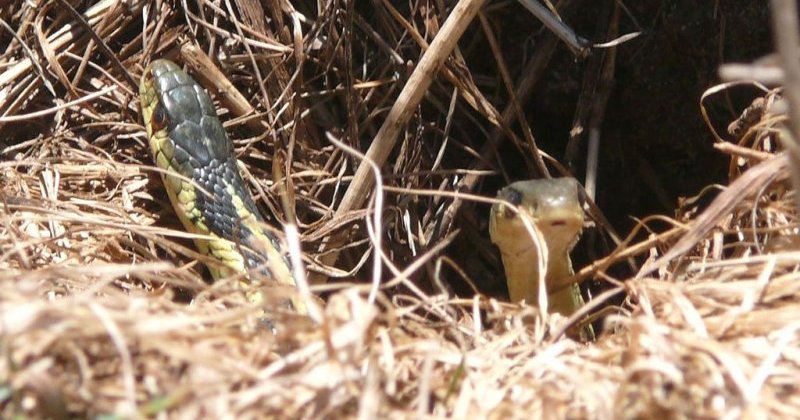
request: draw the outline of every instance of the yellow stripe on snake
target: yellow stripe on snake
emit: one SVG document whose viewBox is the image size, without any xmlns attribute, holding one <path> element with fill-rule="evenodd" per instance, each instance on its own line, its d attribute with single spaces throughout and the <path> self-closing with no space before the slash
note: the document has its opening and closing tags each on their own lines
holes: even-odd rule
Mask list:
<svg viewBox="0 0 800 420">
<path fill-rule="evenodd" d="M 574 274 L 569 254 L 578 240 L 583 227 L 584 217 L 579 183 L 574 178 L 556 178 L 521 181 L 513 183 L 498 192 L 498 199 L 507 203 L 493 205 L 490 215 L 490 237 L 501 252 L 511 302 L 525 301 L 532 305 L 539 305 L 540 281 L 545 285 L 548 312 L 570 316 L 585 304 L 577 283 L 553 292 L 548 291 Z M 583 341 L 594 340 L 594 332 L 590 324 L 580 330 L 579 336 Z M 519 210 L 515 212 L 508 204 Z"/>
<path fill-rule="evenodd" d="M 233 146 L 218 118 L 211 99 L 201 86 L 172 61 L 155 59 L 145 70 L 140 83 L 140 102 L 153 159 L 162 171 L 161 176 L 171 203 L 187 231 L 208 237 L 194 240 L 201 253 L 217 260 L 220 264 L 208 264 L 209 269 L 215 279 L 241 274 L 244 279 L 240 283 L 250 301 L 259 303 L 263 300 L 261 279 L 290 286 L 296 286 L 288 260 L 278 237 L 268 230 L 238 170 Z M 298 298 L 291 298 L 291 304 L 298 313 L 306 313 L 305 307 Z"/>
</svg>

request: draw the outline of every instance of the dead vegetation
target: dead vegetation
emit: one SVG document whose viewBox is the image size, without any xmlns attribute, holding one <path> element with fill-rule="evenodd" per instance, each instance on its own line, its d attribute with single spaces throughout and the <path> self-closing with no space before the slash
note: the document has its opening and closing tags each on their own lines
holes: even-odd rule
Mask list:
<svg viewBox="0 0 800 420">
<path fill-rule="evenodd" d="M 1 5 L 0 81 L 0 417 L 265 417 L 640 418 L 797 417 L 800 369 L 797 224 L 787 158 L 775 152 L 785 115 L 774 92 L 768 91 L 730 134 L 716 133 L 716 148 L 730 158 L 729 185 L 684 202 L 677 220 L 651 216 L 619 247 L 578 272 L 578 278 L 600 278 L 612 288 L 593 302 L 600 307 L 616 290 L 627 292 L 626 303 L 605 318 L 606 331 L 595 344 L 579 344 L 562 336 L 568 321 L 556 316 L 542 320 L 534 308 L 506 304 L 487 295 L 497 287 L 499 262 L 486 236 L 484 196 L 517 165 L 531 177 L 545 162 L 555 174 L 559 162 L 539 154 L 521 109 L 558 43 L 546 33 L 525 66 L 509 71 L 499 44 L 489 40 L 503 26 L 491 14 L 512 4 L 491 2 L 468 27 L 452 28 L 443 23 L 449 14 L 438 2 L 396 6 L 384 0 L 366 7 L 355 2 L 191 2 L 103 1 L 91 6 L 72 2 L 81 19 L 61 0 Z M 208 284 L 189 235 L 180 228 L 150 160 L 138 107 L 137 80 L 148 60 L 166 56 L 186 66 L 214 96 L 260 205 L 284 221 L 295 215 L 312 281 L 326 273 L 340 279 L 311 287 L 322 299 L 319 324 L 280 312 L 271 313 L 277 334 L 260 329 L 260 309 L 248 304 L 234 281 Z M 580 121 L 598 127 L 614 58 L 608 53 L 593 64 L 599 86 L 583 86 L 589 98 Z M 370 168 L 344 146 L 363 152 L 379 142 L 383 158 L 380 200 L 373 200 Z M 465 59 L 485 47 L 502 78 L 473 74 Z M 424 53 L 437 47 L 440 73 L 414 76 Z M 609 268 L 632 261 L 638 269 L 623 279 L 612 279 Z M 416 102 L 399 94 L 412 78 L 417 84 Z M 381 272 L 372 270 L 377 237 L 380 241 Z M 617 14 L 611 14 L 606 34 L 615 38 Z M 458 282 L 478 288 L 483 294 L 459 291 Z M 460 49 L 448 57 L 446 44 L 458 40 Z M 403 124 L 385 129 L 390 117 Z M 379 228 L 368 225 L 380 214 Z"/>
</svg>

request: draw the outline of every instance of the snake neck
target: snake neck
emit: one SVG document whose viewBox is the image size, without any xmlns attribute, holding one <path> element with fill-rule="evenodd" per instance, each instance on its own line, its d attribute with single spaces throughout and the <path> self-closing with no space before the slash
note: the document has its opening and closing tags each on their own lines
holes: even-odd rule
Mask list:
<svg viewBox="0 0 800 420">
<path fill-rule="evenodd" d="M 509 289 L 509 294 L 512 301 L 517 302 L 523 300 L 533 305 L 538 305 L 539 299 L 539 256 L 535 249 L 523 255 L 511 256 L 503 255 Z M 575 312 L 583 303 L 578 286 L 575 284 L 548 294 L 548 312 L 557 312 L 563 315 L 568 316 Z M 548 258 L 545 279 L 546 286 L 560 281 L 573 275 L 573 271 L 570 258 L 566 249 L 556 249 Z"/>
</svg>

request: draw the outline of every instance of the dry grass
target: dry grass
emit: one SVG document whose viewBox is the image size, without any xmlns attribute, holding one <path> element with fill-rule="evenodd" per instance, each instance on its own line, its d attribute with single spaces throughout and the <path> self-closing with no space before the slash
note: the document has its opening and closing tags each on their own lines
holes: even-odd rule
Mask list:
<svg viewBox="0 0 800 420">
<path fill-rule="evenodd" d="M 649 256 L 637 275 L 616 285 L 628 293 L 629 305 L 606 318 L 607 331 L 596 343 L 580 344 L 561 336 L 567 320 L 556 316 L 541 321 L 534 309 L 502 303 L 489 297 L 457 298 L 440 280 L 441 251 L 455 240 L 455 225 L 477 250 L 455 262 L 472 278 L 470 259 L 491 265 L 491 247 L 478 220 L 487 210 L 454 190 L 471 192 L 490 167 L 505 170 L 502 158 L 486 158 L 503 138 L 530 154 L 536 150 L 508 128 L 516 107 L 499 112 L 477 87 L 464 61 L 452 57 L 418 109 L 416 103 L 383 176 L 383 282 L 373 302 L 370 283 L 356 280 L 372 274 L 369 236 L 365 231 L 374 203 L 334 214 L 359 162 L 328 138 L 364 151 L 382 123 L 412 69 L 405 66 L 432 40 L 443 20 L 430 10 L 396 11 L 386 1 L 370 21 L 341 1 L 315 16 L 297 14 L 275 3 L 238 1 L 183 8 L 171 3 L 100 3 L 88 10 L 78 7 L 99 37 L 94 42 L 61 1 L 46 1 L 36 8 L 23 1 L 0 9 L 4 22 L 0 72 L 0 417 L 65 418 L 112 414 L 116 417 L 254 417 L 651 418 L 786 417 L 800 414 L 800 312 L 796 215 L 784 157 L 770 153 L 784 116 L 770 109 L 737 128 L 737 142 L 718 141 L 719 149 L 731 156 L 731 186 L 697 214 L 675 221 L 670 231 L 632 240 L 579 274 L 602 276 L 611 264 L 635 255 Z M 315 272 L 331 273 L 358 284 L 340 282 L 311 288 L 325 297 L 319 325 L 286 313 L 271 313 L 277 334 L 258 327 L 262 309 L 249 305 L 234 281 L 208 285 L 189 236 L 180 229 L 150 160 L 139 116 L 135 82 L 148 58 L 164 55 L 185 63 L 216 96 L 260 203 L 280 215 L 296 213 L 307 262 Z M 334 268 L 323 266 L 323 237 L 351 235 Z M 553 41 L 545 40 L 532 63 L 545 62 Z M 279 203 L 285 185 L 290 193 L 295 210 Z M 119 65 L 98 44 L 108 45 Z"/>
</svg>

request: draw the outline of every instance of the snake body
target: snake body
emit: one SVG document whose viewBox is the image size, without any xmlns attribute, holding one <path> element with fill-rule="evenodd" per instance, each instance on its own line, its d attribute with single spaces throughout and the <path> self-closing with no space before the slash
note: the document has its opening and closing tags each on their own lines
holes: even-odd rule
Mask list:
<svg viewBox="0 0 800 420">
<path fill-rule="evenodd" d="M 200 252 L 216 260 L 219 264 L 206 264 L 215 279 L 244 273 L 242 285 L 248 287 L 248 298 L 252 301 L 260 301 L 262 297 L 253 278 L 264 278 L 270 281 L 291 286 L 296 286 L 287 257 L 277 236 L 268 230 L 244 181 L 239 172 L 232 144 L 218 118 L 212 101 L 203 88 L 176 64 L 167 60 L 155 60 L 145 70 L 140 83 L 141 108 L 153 158 L 158 167 L 162 169 L 161 176 L 170 201 L 186 230 L 204 236 L 193 240 Z M 302 304 L 291 299 L 295 309 L 302 312 Z"/>
<path fill-rule="evenodd" d="M 491 239 L 501 252 L 510 298 L 513 302 L 525 301 L 533 305 L 539 305 L 540 284 L 544 284 L 547 295 L 548 312 L 570 316 L 584 304 L 579 286 L 575 284 L 552 291 L 547 291 L 574 274 L 569 254 L 579 239 L 584 219 L 579 183 L 572 177 L 521 181 L 513 183 L 498 192 L 498 199 L 506 203 L 495 203 L 491 210 L 489 228 Z M 589 325 L 581 333 L 581 337 L 587 339 L 594 338 Z M 509 204 L 518 210 L 513 211 Z"/>
</svg>

